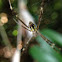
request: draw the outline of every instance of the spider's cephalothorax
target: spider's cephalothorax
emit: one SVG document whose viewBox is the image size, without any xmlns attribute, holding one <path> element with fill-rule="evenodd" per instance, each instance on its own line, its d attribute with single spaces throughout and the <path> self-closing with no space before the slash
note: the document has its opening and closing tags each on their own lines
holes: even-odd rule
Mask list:
<svg viewBox="0 0 62 62">
<path fill-rule="evenodd" d="M 35 23 L 34 25 L 32 22 L 29 22 L 29 26 L 32 32 L 33 31 L 37 31 L 37 27 L 36 29 Z"/>
</svg>

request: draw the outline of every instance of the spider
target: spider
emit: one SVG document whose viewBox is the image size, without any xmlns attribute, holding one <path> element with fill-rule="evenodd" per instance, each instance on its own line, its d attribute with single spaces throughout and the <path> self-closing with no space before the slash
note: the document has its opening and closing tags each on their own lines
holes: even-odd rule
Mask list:
<svg viewBox="0 0 62 62">
<path fill-rule="evenodd" d="M 29 26 L 28 26 L 19 18 L 17 14 L 15 15 L 16 19 L 16 20 L 14 18 L 14 21 L 19 20 L 20 22 L 21 20 L 22 25 L 23 23 L 22 27 L 29 31 L 35 33 L 33 34 L 37 34 L 41 36 L 49 45 L 53 47 L 53 49 L 57 50 L 55 48 L 55 47 L 59 49 L 56 45 L 49 40 L 37 30 L 39 30 L 40 23 L 42 19 L 43 11 L 43 9 L 45 1 L 43 0 L 42 1 L 40 11 L 40 13 L 38 21 L 37 28 L 36 26 L 33 22 L 29 22 Z M 13 9 L 11 5 L 10 0 L 9 1 L 10 8 L 13 12 Z M 25 49 L 24 45 L 22 49 L 24 50 Z M 27 44 L 29 43 L 28 41 Z M 24 25 L 24 26 L 23 27 L 23 25 Z"/>
</svg>

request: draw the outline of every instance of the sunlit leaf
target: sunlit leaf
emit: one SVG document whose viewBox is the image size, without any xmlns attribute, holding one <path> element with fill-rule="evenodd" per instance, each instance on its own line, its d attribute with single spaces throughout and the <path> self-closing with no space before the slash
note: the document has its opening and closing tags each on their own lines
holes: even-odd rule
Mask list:
<svg viewBox="0 0 62 62">
<path fill-rule="evenodd" d="M 18 32 L 19 31 L 15 30 L 11 33 L 15 36 L 17 36 Z"/>
</svg>

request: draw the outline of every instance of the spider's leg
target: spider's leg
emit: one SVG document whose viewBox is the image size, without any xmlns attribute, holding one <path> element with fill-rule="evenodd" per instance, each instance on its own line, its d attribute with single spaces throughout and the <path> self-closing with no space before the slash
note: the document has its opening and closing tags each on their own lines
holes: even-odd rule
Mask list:
<svg viewBox="0 0 62 62">
<path fill-rule="evenodd" d="M 27 50 L 30 40 L 34 37 L 32 35 L 29 39 L 28 37 L 28 40 L 24 39 L 28 42 L 24 42 L 26 43 L 23 45 L 22 51 L 22 55 L 26 49 Z"/>
<path fill-rule="evenodd" d="M 23 28 L 31 32 L 32 31 L 28 29 L 22 25 Z"/>
<path fill-rule="evenodd" d="M 32 31 L 30 30 L 22 25 L 21 25 L 23 28 L 29 31 Z M 14 18 L 13 19 L 17 24 L 19 24 Z"/>
<path fill-rule="evenodd" d="M 42 19 L 43 11 L 44 4 L 44 0 L 42 0 L 40 11 L 38 22 L 37 27 L 37 31 L 39 28 L 39 26 Z"/>
<path fill-rule="evenodd" d="M 16 19 L 18 19 L 20 21 L 29 29 L 29 27 L 19 18 L 17 14 L 12 7 L 10 0 L 8 0 L 9 2 L 10 8 L 13 12 L 14 14 L 15 12 Z M 15 21 L 15 20 L 14 19 L 14 21 Z"/>
<path fill-rule="evenodd" d="M 60 50 L 59 51 L 62 49 L 60 48 L 52 42 L 49 40 L 43 35 L 38 31 L 37 30 L 37 34 L 41 36 L 51 47 L 57 51 Z M 57 49 L 58 49 L 59 50 L 57 50 Z"/>
<path fill-rule="evenodd" d="M 16 14 L 16 18 L 20 21 L 28 28 L 30 28 L 19 18 Z"/>
</svg>

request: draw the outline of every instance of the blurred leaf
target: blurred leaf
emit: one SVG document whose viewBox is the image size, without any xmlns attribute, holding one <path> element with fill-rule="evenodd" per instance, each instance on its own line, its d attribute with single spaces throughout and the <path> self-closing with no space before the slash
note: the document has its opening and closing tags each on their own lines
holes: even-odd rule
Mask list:
<svg viewBox="0 0 62 62">
<path fill-rule="evenodd" d="M 11 33 L 15 36 L 17 36 L 18 32 L 19 31 L 15 30 Z"/>
<path fill-rule="evenodd" d="M 46 50 L 43 50 L 41 47 L 37 46 L 32 46 L 34 47 L 30 48 L 30 53 L 34 59 L 35 59 L 39 62 L 62 62 L 61 58 L 62 58 L 59 54 L 55 53 L 55 55 L 53 51 L 52 53 L 54 54 L 49 53 L 51 52 L 46 52 Z"/>
<path fill-rule="evenodd" d="M 11 0 L 12 7 L 15 9 L 18 7 L 18 0 Z"/>
<path fill-rule="evenodd" d="M 56 10 L 58 10 L 62 8 L 62 1 L 59 1 L 55 3 L 54 8 Z"/>
<path fill-rule="evenodd" d="M 62 58 L 60 54 L 59 54 L 50 47 L 39 35 L 36 39 L 40 45 L 41 46 L 35 46 L 31 47 L 29 51 L 31 56 L 36 60 L 39 62 L 62 62 Z"/>
<path fill-rule="evenodd" d="M 54 54 L 52 55 L 57 54 L 55 52 L 57 51 L 59 52 L 59 49 L 55 47 L 55 51 L 46 41 L 43 40 L 43 37 L 42 39 L 39 35 L 36 39 L 39 43 L 43 50 L 46 50 L 44 51 L 48 52 L 52 54 Z M 54 52 L 54 53 L 55 54 L 52 53 Z"/>
<path fill-rule="evenodd" d="M 2 0 L 0 0 L 0 8 L 1 8 L 3 3 Z"/>
<path fill-rule="evenodd" d="M 61 46 L 62 46 L 62 35 L 52 30 L 48 29 L 44 29 L 43 31 L 42 29 L 42 33 L 49 37 L 50 39 L 56 42 Z"/>
<path fill-rule="evenodd" d="M 53 12 L 51 16 L 52 19 L 56 19 L 58 16 L 57 12 Z"/>
<path fill-rule="evenodd" d="M 33 46 L 30 50 L 30 53 L 34 59 L 35 59 L 39 62 L 62 62 L 61 58 L 60 56 L 60 59 L 58 55 L 53 55 L 44 51 L 40 49 L 41 48 L 37 46 Z"/>
<path fill-rule="evenodd" d="M 51 46 L 47 44 L 46 41 L 45 41 L 39 36 L 37 37 L 36 38 L 36 39 L 44 51 L 45 50 L 47 52 L 53 53 L 51 52 L 55 51 L 50 47 Z M 50 49 L 51 49 L 51 50 L 50 51 Z"/>
<path fill-rule="evenodd" d="M 37 11 L 37 7 L 33 6 L 32 9 L 33 12 L 36 12 Z M 33 10 L 33 8 L 34 8 L 34 9 Z"/>
</svg>

